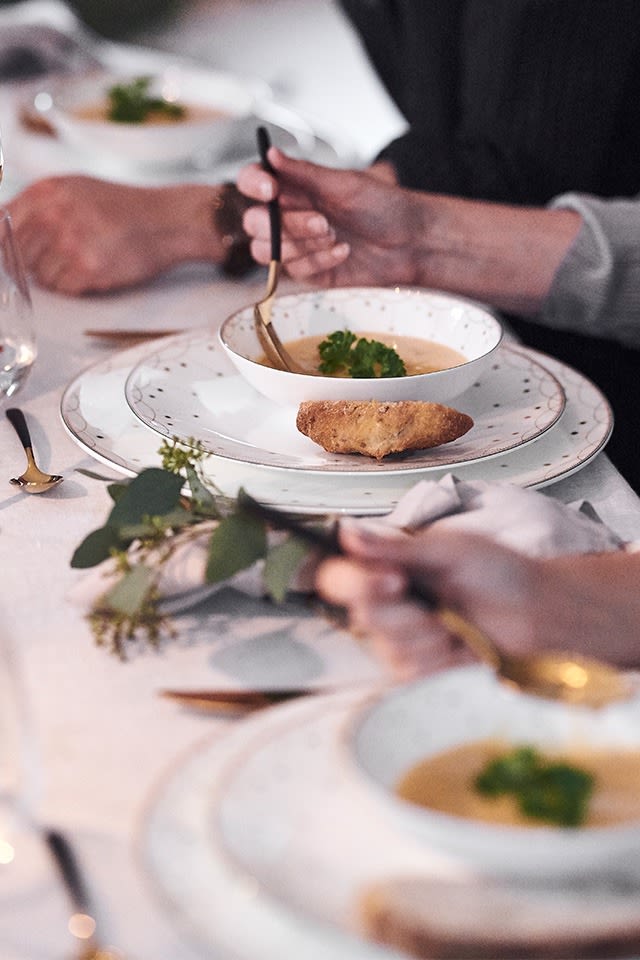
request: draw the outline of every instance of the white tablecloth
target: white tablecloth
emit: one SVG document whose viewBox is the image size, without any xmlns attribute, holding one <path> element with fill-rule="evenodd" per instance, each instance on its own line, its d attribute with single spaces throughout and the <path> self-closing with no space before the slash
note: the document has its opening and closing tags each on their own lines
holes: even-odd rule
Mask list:
<svg viewBox="0 0 640 960">
<path fill-rule="evenodd" d="M 133 325 L 174 328 L 205 325 L 256 299 L 264 287 L 261 274 L 241 283 L 230 283 L 205 266 L 180 271 L 146 288 L 115 295 L 74 299 L 34 290 L 40 356 L 28 382 L 15 401 L 27 414 L 40 466 L 65 475 L 64 484 L 47 496 L 29 497 L 11 487 L 7 479 L 22 470 L 23 454 L 14 432 L 3 416 L 0 426 L 0 461 L 5 479 L 0 479 L 0 558 L 2 578 L 0 627 L 17 650 L 33 721 L 35 751 L 43 778 L 36 808 L 41 820 L 67 829 L 88 872 L 104 935 L 137 960 L 191 960 L 215 954 L 199 952 L 155 897 L 139 856 L 139 831 L 152 788 L 181 753 L 207 735 L 224 732 L 230 721 L 189 713 L 158 697 L 160 687 L 210 684 L 225 671 L 215 660 L 215 638 L 202 631 L 203 622 L 214 626 L 222 619 L 251 636 L 255 609 L 225 600 L 215 613 L 208 612 L 189 642 L 168 643 L 159 653 L 145 653 L 125 664 L 96 646 L 82 612 L 68 597 L 80 574 L 68 566 L 72 550 L 89 531 L 103 524 L 110 503 L 104 484 L 77 473 L 77 467 L 96 467 L 64 431 L 58 411 L 62 389 L 79 371 L 102 358 L 112 349 L 83 336 L 84 328 Z M 50 871 L 27 894 L 0 911 L 0 956 L 47 960 L 64 956 L 70 945 L 64 928 L 68 907 Z M 640 538 L 640 502 L 603 454 L 585 469 L 547 489 L 547 493 L 565 501 L 589 498 L 604 520 L 624 538 Z M 0 97 L 7 159 L 16 164 L 21 181 L 46 171 L 47 151 L 58 147 L 47 143 L 37 155 L 34 137 L 22 134 L 12 121 L 10 91 Z M 355 644 L 350 661 L 354 675 L 375 680 L 379 670 Z M 349 680 L 349 659 L 327 667 Z"/>
</svg>

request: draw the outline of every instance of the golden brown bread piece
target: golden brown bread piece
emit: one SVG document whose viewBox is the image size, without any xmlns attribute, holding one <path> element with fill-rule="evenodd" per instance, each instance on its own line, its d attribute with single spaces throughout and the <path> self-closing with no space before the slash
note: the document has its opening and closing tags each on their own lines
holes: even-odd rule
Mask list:
<svg viewBox="0 0 640 960">
<path fill-rule="evenodd" d="M 590 888 L 532 885 L 528 886 L 484 878 L 458 882 L 417 876 L 388 878 L 363 891 L 355 905 L 354 925 L 363 936 L 422 960 L 583 960 L 637 955 L 640 944 L 640 924 L 637 894 L 619 895 L 613 887 Z"/>
<path fill-rule="evenodd" d="M 430 448 L 455 440 L 466 433 L 473 425 L 473 418 L 456 410 L 437 403 L 422 401 L 343 401 L 306 401 L 300 404 L 296 421 L 297 429 L 329 452 L 338 453 L 357 453 L 379 459 L 393 453 Z"/>
</svg>

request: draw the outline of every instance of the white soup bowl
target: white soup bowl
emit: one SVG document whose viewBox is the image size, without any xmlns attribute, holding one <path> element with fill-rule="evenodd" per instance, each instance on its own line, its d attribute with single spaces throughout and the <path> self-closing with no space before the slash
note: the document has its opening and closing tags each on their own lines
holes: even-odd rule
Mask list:
<svg viewBox="0 0 640 960">
<path fill-rule="evenodd" d="M 429 373 L 399 377 L 354 379 L 321 375 L 304 375 L 275 369 L 259 362 L 263 352 L 255 327 L 253 305 L 231 315 L 221 326 L 219 338 L 224 351 L 239 372 L 254 389 L 271 400 L 283 405 L 298 405 L 304 400 L 372 400 L 385 401 L 418 400 L 445 403 L 463 393 L 487 370 L 502 339 L 502 326 L 490 311 L 469 301 L 429 290 L 401 288 L 355 287 L 305 292 L 277 297 L 272 306 L 272 323 L 283 344 L 308 336 L 328 335 L 338 330 L 348 330 L 357 335 L 391 334 L 423 338 L 449 347 L 463 355 L 465 362 L 450 368 Z"/>
</svg>

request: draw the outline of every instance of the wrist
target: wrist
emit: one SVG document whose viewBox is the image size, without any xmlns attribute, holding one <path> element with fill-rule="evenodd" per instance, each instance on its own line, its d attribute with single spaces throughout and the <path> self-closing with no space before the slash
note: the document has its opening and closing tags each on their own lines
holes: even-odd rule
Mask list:
<svg viewBox="0 0 640 960">
<path fill-rule="evenodd" d="M 387 160 L 381 159 L 373 162 L 370 166 L 368 172 L 377 179 L 385 183 L 392 185 L 398 185 L 398 179 L 396 170 L 392 163 Z"/>
<path fill-rule="evenodd" d="M 255 265 L 250 252 L 250 239 L 243 228 L 243 214 L 252 203 L 239 192 L 234 184 L 228 182 L 220 185 L 212 200 L 212 224 L 216 237 L 219 241 L 221 250 L 221 267 L 228 276 L 242 276 Z"/>
<path fill-rule="evenodd" d="M 579 230 L 582 220 L 574 211 L 527 208 L 427 194 L 422 196 L 422 212 L 423 226 L 419 234 L 422 240 L 416 254 L 415 268 L 419 278 L 417 282 L 485 301 L 501 309 L 529 316 L 538 311 L 548 293 L 554 276 Z"/>
<path fill-rule="evenodd" d="M 250 269 L 253 263 L 249 250 L 249 239 L 242 227 L 242 214 L 249 204 L 231 184 L 219 184 L 213 187 L 200 185 L 185 185 L 161 188 L 159 201 L 164 227 L 162 240 L 167 258 L 174 263 L 193 261 L 205 261 L 215 263 L 231 275 L 238 276 Z"/>
</svg>

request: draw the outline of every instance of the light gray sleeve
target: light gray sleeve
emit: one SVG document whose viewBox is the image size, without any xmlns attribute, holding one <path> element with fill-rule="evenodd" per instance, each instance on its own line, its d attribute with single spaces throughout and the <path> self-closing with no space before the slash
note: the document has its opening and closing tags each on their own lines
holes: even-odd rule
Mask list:
<svg viewBox="0 0 640 960">
<path fill-rule="evenodd" d="M 550 205 L 556 208 L 569 208 L 581 214 L 583 225 L 556 274 L 539 319 L 543 324 L 559 329 L 566 329 L 614 340 L 630 346 L 640 347 L 640 197 L 627 200 L 605 200 L 581 194 L 567 194 L 556 198 Z"/>
</svg>

